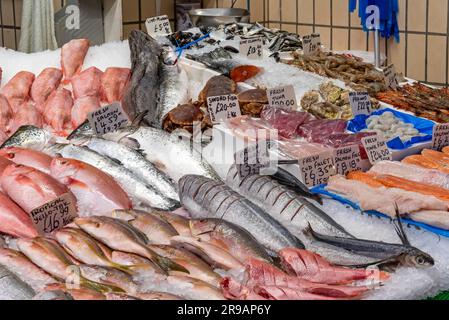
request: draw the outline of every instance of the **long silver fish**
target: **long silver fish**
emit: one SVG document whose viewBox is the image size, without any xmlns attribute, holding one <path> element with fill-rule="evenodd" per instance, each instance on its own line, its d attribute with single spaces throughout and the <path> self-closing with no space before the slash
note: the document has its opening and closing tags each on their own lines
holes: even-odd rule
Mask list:
<svg viewBox="0 0 449 320">
<path fill-rule="evenodd" d="M 254 175 L 241 180 L 234 166 L 230 171 L 226 181 L 229 186 L 254 204 L 267 212 L 274 218 L 286 226 L 292 226 L 293 233 L 304 243 L 306 248 L 323 256 L 331 262 L 338 265 L 353 266 L 362 266 L 376 264 L 389 265 L 395 264 L 421 268 L 431 266 L 435 263 L 429 255 L 413 247 L 409 243 L 402 245 L 356 239 L 323 211 L 287 187 L 280 184 L 272 178 L 267 176 Z"/>
<path fill-rule="evenodd" d="M 159 68 L 160 59 L 162 52 L 162 48 L 154 39 L 145 32 L 135 30 L 130 33 L 129 44 L 131 53 L 132 69 L 132 77 L 123 98 L 123 104 L 125 111 L 129 114 L 130 118 L 135 118 L 137 115 L 148 111 L 148 119 L 155 119 L 154 115 L 157 111 L 159 98 L 159 83 L 160 85 Z M 144 122 L 149 125 L 154 124 L 144 118 Z"/>
<path fill-rule="evenodd" d="M 255 237 L 257 241 L 270 250 L 276 252 L 288 247 L 305 248 L 299 239 L 295 237 L 277 221 L 261 209 L 257 207 L 222 183 L 214 181 L 205 177 L 193 175 L 189 175 L 182 178 L 179 183 L 180 196 L 182 204 L 191 213 L 194 218 L 214 218 L 223 219 L 244 228 L 248 231 Z"/>
<path fill-rule="evenodd" d="M 176 201 L 167 197 L 127 169 L 120 163 L 117 162 L 85 147 L 76 146 L 71 144 L 55 144 L 47 147 L 44 151 L 53 155 L 60 155 L 65 158 L 73 159 L 81 161 L 100 169 L 114 178 L 135 202 L 137 202 L 137 206 L 141 205 L 148 206 L 165 210 L 172 210 L 179 207 L 179 203 Z"/>
<path fill-rule="evenodd" d="M 119 143 L 95 137 L 81 137 L 77 140 L 72 140 L 73 143 L 77 144 L 78 142 L 92 150 L 104 156 L 118 161 L 127 169 L 144 181 L 147 185 L 152 186 L 161 194 L 176 201 L 179 201 L 179 196 L 177 190 L 177 185 L 165 174 L 159 170 L 149 161 L 145 157 L 140 151 L 128 147 Z"/>
<path fill-rule="evenodd" d="M 192 147 L 189 141 L 179 140 L 178 138 L 158 129 L 147 127 L 129 127 L 113 133 L 109 133 L 102 138 L 121 143 L 137 150 L 141 150 L 146 156 L 147 159 L 176 182 L 185 175 L 190 174 L 195 174 L 205 176 L 209 178 L 219 180 L 219 177 L 213 168 L 202 158 L 201 154 Z"/>
<path fill-rule="evenodd" d="M 31 287 L 26 284 L 17 277 L 7 269 L 0 265 L 0 300 L 32 300 L 35 295 L 35 293 Z"/>
</svg>

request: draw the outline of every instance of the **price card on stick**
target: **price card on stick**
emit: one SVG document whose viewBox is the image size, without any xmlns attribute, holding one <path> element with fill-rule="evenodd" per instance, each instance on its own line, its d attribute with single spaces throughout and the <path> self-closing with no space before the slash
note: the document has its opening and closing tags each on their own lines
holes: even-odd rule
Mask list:
<svg viewBox="0 0 449 320">
<path fill-rule="evenodd" d="M 212 123 L 216 124 L 225 121 L 225 120 L 241 116 L 241 111 L 237 95 L 232 94 L 230 95 L 225 95 L 221 96 L 209 97 L 207 100 L 209 114 L 211 118 Z"/>
<path fill-rule="evenodd" d="M 155 36 L 165 36 L 173 33 L 171 27 L 171 25 L 169 19 L 167 15 L 162 15 L 164 16 L 160 16 L 149 18 L 146 21 L 146 26 L 148 34 L 154 37 Z"/>
<path fill-rule="evenodd" d="M 324 184 L 326 184 L 331 176 L 335 175 L 334 156 L 332 151 L 328 151 L 320 154 L 299 159 L 300 180 L 307 186 L 311 188 Z"/>
<path fill-rule="evenodd" d="M 334 151 L 334 161 L 335 165 L 336 173 L 342 175 L 347 175 L 349 172 L 362 170 L 362 160 L 359 145 L 348 146 L 339 148 Z"/>
<path fill-rule="evenodd" d="M 268 89 L 267 94 L 270 107 L 282 108 L 287 111 L 294 109 L 296 109 L 297 105 L 296 95 L 294 87 L 291 85 L 286 86 Z"/>
<path fill-rule="evenodd" d="M 449 146 L 449 124 L 436 124 L 434 127 L 433 132 L 432 149 L 439 151 L 448 146 Z"/>
<path fill-rule="evenodd" d="M 33 223 L 39 233 L 44 236 L 52 233 L 63 228 L 74 221 L 74 219 L 78 217 L 73 195 L 69 194 L 64 194 L 58 198 L 32 211 L 30 215 Z"/>
<path fill-rule="evenodd" d="M 302 41 L 303 43 L 303 54 L 306 55 L 310 55 L 314 54 L 319 51 L 319 50 L 321 46 L 321 39 L 320 34 L 315 33 L 313 34 L 304 36 Z"/>
<path fill-rule="evenodd" d="M 373 136 L 366 137 L 362 139 L 362 143 L 366 150 L 370 163 L 373 165 L 381 161 L 392 161 L 392 155 L 384 139 L 377 135 Z"/>
<path fill-rule="evenodd" d="M 395 90 L 397 89 L 399 85 L 399 81 L 398 78 L 394 64 L 391 64 L 383 70 L 383 71 L 385 78 L 385 82 L 387 87 L 393 90 Z"/>
<path fill-rule="evenodd" d="M 122 107 L 120 103 L 113 103 L 88 114 L 88 120 L 91 126 L 97 135 L 104 135 L 111 132 L 114 132 L 124 127 L 128 126 L 130 122 L 128 117 Z"/>
<path fill-rule="evenodd" d="M 372 111 L 372 106 L 370 97 L 368 93 L 366 92 L 350 92 L 349 95 L 349 99 L 352 111 L 354 116 L 363 115 L 370 115 Z"/>
<path fill-rule="evenodd" d="M 260 174 L 262 169 L 270 167 L 270 159 L 269 152 L 270 144 L 266 141 L 262 141 L 264 142 L 254 144 L 238 152 L 234 155 L 236 167 L 240 178 L 243 179 L 251 175 Z"/>
<path fill-rule="evenodd" d="M 252 60 L 258 60 L 263 59 L 263 51 L 264 43 L 262 38 L 255 38 L 251 39 L 242 39 L 239 46 L 240 54 Z"/>
</svg>

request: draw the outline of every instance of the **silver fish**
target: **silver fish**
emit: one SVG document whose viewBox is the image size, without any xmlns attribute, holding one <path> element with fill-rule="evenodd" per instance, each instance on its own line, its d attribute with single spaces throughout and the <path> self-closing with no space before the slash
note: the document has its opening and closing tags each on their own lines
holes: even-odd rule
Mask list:
<svg viewBox="0 0 449 320">
<path fill-rule="evenodd" d="M 115 160 L 119 162 L 127 169 L 144 181 L 147 185 L 152 186 L 161 194 L 175 201 L 179 201 L 179 196 L 177 190 L 177 186 L 169 177 L 159 170 L 149 161 L 145 157 L 141 152 L 116 142 L 94 137 L 84 138 L 81 137 L 79 141 L 83 145 L 96 152 L 102 155 Z"/>
<path fill-rule="evenodd" d="M 163 195 L 152 186 L 147 183 L 117 162 L 112 159 L 102 155 L 85 147 L 76 146 L 71 144 L 55 144 L 45 148 L 45 152 L 54 155 L 60 155 L 66 158 L 78 160 L 86 163 L 100 169 L 114 178 L 131 198 L 139 205 L 144 205 L 167 210 L 172 210 L 179 207 L 178 202 Z"/>
<path fill-rule="evenodd" d="M 57 301 L 74 300 L 72 296 L 67 292 L 65 292 L 61 290 L 54 290 L 50 291 L 45 291 L 40 293 L 33 298 L 33 300 L 40 301 Z"/>
<path fill-rule="evenodd" d="M 191 213 L 194 218 L 214 218 L 223 219 L 244 228 L 248 231 L 255 237 L 257 241 L 270 250 L 276 252 L 288 247 L 305 248 L 299 239 L 294 236 L 277 221 L 261 209 L 257 207 L 247 200 L 222 183 L 214 181 L 202 176 L 189 175 L 182 178 L 179 183 L 180 196 L 182 204 Z"/>
<path fill-rule="evenodd" d="M 0 300 L 32 300 L 35 295 L 35 293 L 31 287 L 30 287 L 18 278 L 6 268 L 0 265 Z"/>
<path fill-rule="evenodd" d="M 161 130 L 148 127 L 129 127 L 113 133 L 109 133 L 102 138 L 122 143 L 137 150 L 143 151 L 147 159 L 176 182 L 186 174 L 193 174 L 202 175 L 212 179 L 220 180 L 214 169 L 202 158 L 201 154 L 192 147 L 189 141 L 180 140 L 175 136 L 173 136 Z"/>
<path fill-rule="evenodd" d="M 16 131 L 0 148 L 15 147 L 31 148 L 36 150 L 40 150 L 44 148 L 48 144 L 54 141 L 54 139 L 51 134 L 47 131 L 33 126 L 23 126 Z"/>
</svg>

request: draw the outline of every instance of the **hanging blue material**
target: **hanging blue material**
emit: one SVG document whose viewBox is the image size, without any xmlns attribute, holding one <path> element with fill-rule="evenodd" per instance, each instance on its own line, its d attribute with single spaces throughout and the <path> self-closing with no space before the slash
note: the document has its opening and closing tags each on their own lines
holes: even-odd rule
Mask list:
<svg viewBox="0 0 449 320">
<path fill-rule="evenodd" d="M 380 10 L 379 30 L 381 36 L 388 39 L 393 35 L 397 42 L 401 41 L 400 40 L 400 36 L 398 22 L 397 17 L 399 10 L 398 0 L 358 0 L 359 4 L 359 16 L 361 19 L 361 23 L 364 31 L 368 31 L 369 29 L 366 23 L 369 19 L 369 17 L 374 13 L 370 12 L 366 12 L 368 7 L 372 5 L 377 6 Z M 349 0 L 349 6 L 350 12 L 354 12 L 357 7 L 357 0 Z"/>
</svg>

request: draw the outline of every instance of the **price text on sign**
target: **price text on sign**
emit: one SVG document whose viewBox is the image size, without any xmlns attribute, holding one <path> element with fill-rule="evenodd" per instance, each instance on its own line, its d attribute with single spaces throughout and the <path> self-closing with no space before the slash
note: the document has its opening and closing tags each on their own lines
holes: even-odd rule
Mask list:
<svg viewBox="0 0 449 320">
<path fill-rule="evenodd" d="M 373 165 L 381 161 L 392 161 L 392 155 L 384 139 L 383 139 L 377 135 L 373 136 L 366 137 L 362 139 L 362 143 L 366 150 L 370 163 Z"/>
<path fill-rule="evenodd" d="M 345 175 L 350 172 L 354 171 L 358 171 L 362 170 L 362 165 L 361 167 L 362 160 L 359 146 L 357 145 L 350 146 L 339 148 L 334 151 L 334 161 L 335 165 L 336 173 L 341 175 Z"/>
<path fill-rule="evenodd" d="M 164 16 L 160 16 L 149 18 L 146 21 L 146 26 L 148 34 L 152 36 L 165 36 L 173 33 L 172 32 L 172 31 L 169 19 L 167 15 L 162 15 Z"/>
<path fill-rule="evenodd" d="M 237 117 L 241 116 L 241 111 L 238 99 L 236 95 L 230 94 L 232 95 L 217 96 L 208 98 L 208 109 L 211 119 L 212 123 L 219 123 L 228 119 Z"/>
<path fill-rule="evenodd" d="M 432 148 L 435 150 L 440 151 L 444 148 L 448 146 L 449 146 L 449 124 L 437 124 L 434 126 L 433 133 L 433 139 Z"/>
<path fill-rule="evenodd" d="M 317 52 L 321 46 L 321 41 L 320 34 L 313 34 L 311 35 L 307 35 L 303 37 L 303 51 L 304 55 L 309 55 L 313 54 Z"/>
<path fill-rule="evenodd" d="M 262 168 L 266 168 L 270 166 L 270 160 L 269 151 L 270 145 L 267 141 L 263 141 L 265 142 L 258 143 L 248 147 L 240 151 L 235 154 L 235 162 L 239 176 L 242 179 L 247 177 L 251 175 L 260 174 Z"/>
<path fill-rule="evenodd" d="M 36 209 L 31 212 L 31 219 L 37 230 L 41 235 L 47 235 L 53 232 L 61 229 L 67 225 L 73 222 L 74 219 L 77 218 L 77 212 L 75 203 L 73 195 L 66 194 Z"/>
<path fill-rule="evenodd" d="M 300 175 L 301 179 L 304 184 L 310 188 L 324 184 L 326 184 L 331 176 L 335 175 L 334 161 L 334 157 L 332 151 L 300 159 L 299 158 Z"/>
<path fill-rule="evenodd" d="M 262 59 L 263 57 L 263 49 L 264 43 L 262 39 L 260 38 L 256 38 L 254 39 L 245 39 L 240 41 L 240 54 L 247 57 L 247 58 L 255 60 Z"/>
<path fill-rule="evenodd" d="M 385 82 L 387 87 L 392 89 L 395 90 L 398 88 L 399 84 L 399 83 L 396 71 L 394 64 L 391 64 L 383 70 L 385 78 Z"/>
<path fill-rule="evenodd" d="M 124 127 L 128 126 L 130 121 L 119 102 L 109 105 L 90 113 L 88 116 L 88 120 L 91 126 L 97 135 L 104 135 L 111 132 L 114 132 Z"/>
<path fill-rule="evenodd" d="M 372 110 L 372 106 L 370 97 L 367 92 L 350 92 L 349 95 L 349 99 L 352 110 L 354 116 L 361 115 L 370 115 Z"/>
<path fill-rule="evenodd" d="M 296 96 L 294 88 L 291 84 L 290 86 L 280 87 L 269 89 L 267 90 L 268 100 L 271 107 L 281 108 L 287 110 L 291 110 L 296 108 L 297 104 Z"/>
</svg>

